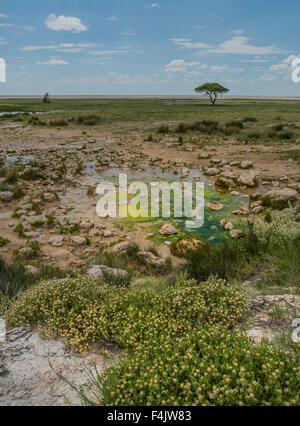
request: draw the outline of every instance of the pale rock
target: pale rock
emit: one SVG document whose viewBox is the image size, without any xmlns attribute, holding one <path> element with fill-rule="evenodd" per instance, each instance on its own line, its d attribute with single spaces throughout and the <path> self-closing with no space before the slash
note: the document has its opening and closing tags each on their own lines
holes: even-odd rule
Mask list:
<svg viewBox="0 0 300 426">
<path fill-rule="evenodd" d="M 82 246 L 87 245 L 87 242 L 85 238 L 80 236 L 75 236 L 71 237 L 71 240 L 74 245 L 78 246 Z"/>
<path fill-rule="evenodd" d="M 178 234 L 178 233 L 177 229 L 173 227 L 173 226 L 169 224 L 166 224 L 162 226 L 159 231 L 160 234 L 163 235 L 169 236 Z"/>
<path fill-rule="evenodd" d="M 62 236 L 53 236 L 55 237 L 51 237 L 48 241 L 48 243 L 54 247 L 59 247 L 63 246 L 64 241 L 64 237 Z"/>
</svg>

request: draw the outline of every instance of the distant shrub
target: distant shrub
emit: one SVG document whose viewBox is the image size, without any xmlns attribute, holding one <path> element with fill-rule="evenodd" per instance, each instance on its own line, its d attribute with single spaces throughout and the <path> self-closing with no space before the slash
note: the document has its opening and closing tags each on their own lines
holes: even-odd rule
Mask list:
<svg viewBox="0 0 300 426">
<path fill-rule="evenodd" d="M 0 167 L 0 177 L 4 177 L 6 179 L 5 183 L 12 185 L 16 184 L 18 181 L 18 169 L 15 167 Z"/>
<path fill-rule="evenodd" d="M 170 130 L 168 125 L 160 125 L 157 130 L 158 133 L 161 134 L 165 134 L 169 133 L 169 129 Z"/>
<path fill-rule="evenodd" d="M 249 139 L 259 139 L 263 136 L 262 135 L 259 131 L 250 131 L 252 132 L 248 132 L 246 136 Z"/>
<path fill-rule="evenodd" d="M 4 238 L 0 236 L 0 247 L 4 247 L 8 242 L 9 244 L 9 240 Z"/>
<path fill-rule="evenodd" d="M 281 131 L 282 131 L 284 127 L 284 124 L 279 124 L 273 127 L 275 131 L 278 131 L 276 132 Z"/>
<path fill-rule="evenodd" d="M 258 122 L 258 119 L 254 117 L 245 117 L 243 121 L 245 122 L 243 123 L 253 123 Z"/>
<path fill-rule="evenodd" d="M 145 137 L 144 141 L 147 142 L 152 142 L 153 140 L 153 136 L 154 135 L 150 134 L 149 135 Z"/>
<path fill-rule="evenodd" d="M 19 185 L 17 184 L 13 185 L 9 185 L 5 183 L 6 184 L 0 184 L 0 192 L 12 192 L 13 194 L 13 198 L 15 199 L 19 199 L 23 197 L 24 196 L 24 192 L 23 188 Z"/>
<path fill-rule="evenodd" d="M 242 120 L 232 120 L 226 123 L 226 127 L 235 127 L 241 129 L 243 129 L 244 125 Z"/>
<path fill-rule="evenodd" d="M 61 118 L 56 118 L 58 119 L 54 119 L 50 120 L 49 125 L 53 127 L 63 127 L 68 126 L 68 122 L 65 119 Z"/>
<path fill-rule="evenodd" d="M 42 120 L 37 116 L 31 116 L 28 121 L 28 123 L 33 125 L 36 126 L 46 126 L 47 123 L 43 120 Z"/>
<path fill-rule="evenodd" d="M 94 114 L 91 114 L 87 115 L 81 115 L 76 118 L 76 123 L 80 125 L 84 125 L 89 126 L 97 125 L 101 120 L 102 119 L 98 116 Z"/>
<path fill-rule="evenodd" d="M 288 140 L 293 139 L 294 135 L 294 133 L 290 131 L 286 131 L 281 133 L 280 132 L 279 137 L 282 139 Z"/>
<path fill-rule="evenodd" d="M 237 133 L 237 127 L 231 126 L 227 126 L 227 125 L 221 128 L 220 129 L 221 133 L 225 135 L 226 136 L 230 136 L 236 133 Z"/>
<path fill-rule="evenodd" d="M 189 127 L 189 125 L 184 123 L 179 123 L 176 127 L 175 132 L 178 133 L 186 133 L 188 131 Z"/>
</svg>

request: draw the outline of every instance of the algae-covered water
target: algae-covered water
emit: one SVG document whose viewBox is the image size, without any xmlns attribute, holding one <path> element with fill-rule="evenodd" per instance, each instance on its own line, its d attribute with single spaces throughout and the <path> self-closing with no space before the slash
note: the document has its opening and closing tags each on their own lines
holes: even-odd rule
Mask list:
<svg viewBox="0 0 300 426">
<path fill-rule="evenodd" d="M 140 167 L 136 170 L 128 169 L 127 165 L 122 168 L 111 168 L 98 174 L 93 163 L 87 163 L 87 172 L 98 176 L 102 180 L 110 181 L 117 184 L 120 174 L 127 173 L 128 184 L 139 181 L 146 183 L 155 182 L 176 182 L 199 181 L 204 182 L 205 211 L 204 218 L 204 223 L 202 227 L 194 229 L 188 229 L 186 226 L 187 217 L 175 218 L 151 218 L 150 214 L 146 217 L 140 217 L 136 218 L 128 217 L 120 221 L 123 227 L 133 231 L 142 228 L 145 233 L 150 232 L 154 233 L 152 240 L 158 243 L 163 243 L 166 241 L 171 241 L 179 237 L 190 236 L 203 238 L 208 241 L 215 243 L 219 242 L 228 236 L 228 232 L 221 226 L 220 221 L 223 219 L 230 220 L 234 225 L 239 226 L 244 224 L 243 219 L 234 215 L 233 211 L 238 210 L 244 207 L 248 207 L 249 200 L 242 195 L 236 196 L 223 192 L 218 191 L 212 182 L 208 180 L 203 176 L 202 172 L 196 169 L 191 169 L 188 177 L 183 178 L 176 171 L 162 170 L 158 168 L 154 168 L 147 165 Z M 178 230 L 178 234 L 173 236 L 166 236 L 160 235 L 159 230 L 164 223 L 170 223 Z M 223 204 L 223 209 L 219 211 L 212 211 L 207 206 L 207 202 L 214 202 Z M 171 196 L 171 212 L 174 204 Z"/>
</svg>

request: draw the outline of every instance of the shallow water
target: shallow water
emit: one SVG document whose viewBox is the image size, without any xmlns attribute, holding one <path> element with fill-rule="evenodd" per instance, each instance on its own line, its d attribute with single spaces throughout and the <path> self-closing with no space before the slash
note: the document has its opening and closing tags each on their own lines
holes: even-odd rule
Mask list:
<svg viewBox="0 0 300 426">
<path fill-rule="evenodd" d="M 37 112 L 21 111 L 13 111 L 11 112 L 0 112 L 0 117 L 2 116 L 13 115 L 11 116 L 22 114 L 29 115 L 38 114 L 42 114 L 42 112 Z"/>
<path fill-rule="evenodd" d="M 13 156 L 6 156 L 6 158 L 5 159 L 8 164 L 13 164 L 17 163 L 26 164 L 37 161 L 36 160 L 36 157 L 29 155 L 25 156 L 20 156 L 22 157 Z"/>
<path fill-rule="evenodd" d="M 214 202 L 221 203 L 224 207 L 221 211 L 217 212 L 209 209 L 205 206 L 205 217 L 204 224 L 201 228 L 195 229 L 186 229 L 186 217 L 178 218 L 127 218 L 121 221 L 122 225 L 132 231 L 137 230 L 142 227 L 145 233 L 150 232 L 154 232 L 155 236 L 153 240 L 160 244 L 186 235 L 204 238 L 203 239 L 216 243 L 229 236 L 229 234 L 220 224 L 221 219 L 229 220 L 239 226 L 243 224 L 245 220 L 232 214 L 233 211 L 249 205 L 248 199 L 243 196 L 235 196 L 217 191 L 213 183 L 204 177 L 201 171 L 192 168 L 188 178 L 183 178 L 173 172 L 144 165 L 135 170 L 130 169 L 126 163 L 123 168 L 112 167 L 102 172 L 96 171 L 96 162 L 89 162 L 85 164 L 86 170 L 86 176 L 79 187 L 75 188 L 68 188 L 66 195 L 62 199 L 62 206 L 68 207 L 69 216 L 84 215 L 88 209 L 95 209 L 94 205 L 98 200 L 100 196 L 90 197 L 87 194 L 87 189 L 91 186 L 95 187 L 100 183 L 111 182 L 118 183 L 119 174 L 127 174 L 129 184 L 135 181 L 142 181 L 146 183 L 158 181 L 178 182 L 193 181 L 194 177 L 205 183 L 205 204 L 208 202 Z M 169 237 L 161 236 L 158 231 L 163 223 L 170 223 L 178 229 L 179 233 L 173 237 Z"/>
</svg>

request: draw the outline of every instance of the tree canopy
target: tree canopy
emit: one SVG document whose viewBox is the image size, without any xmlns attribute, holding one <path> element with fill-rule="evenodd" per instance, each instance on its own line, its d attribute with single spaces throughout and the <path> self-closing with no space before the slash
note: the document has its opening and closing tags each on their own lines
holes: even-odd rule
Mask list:
<svg viewBox="0 0 300 426">
<path fill-rule="evenodd" d="M 195 91 L 199 93 L 203 93 L 209 97 L 211 101 L 212 105 L 214 105 L 218 97 L 218 95 L 229 92 L 229 90 L 218 83 L 207 83 L 195 89 Z"/>
</svg>

